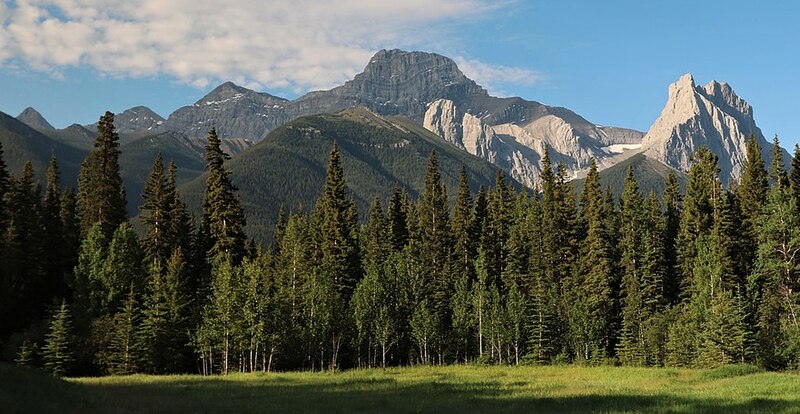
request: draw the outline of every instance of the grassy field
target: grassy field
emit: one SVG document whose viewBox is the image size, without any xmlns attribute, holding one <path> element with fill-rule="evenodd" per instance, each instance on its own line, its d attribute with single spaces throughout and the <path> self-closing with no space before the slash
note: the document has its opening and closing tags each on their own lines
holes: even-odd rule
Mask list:
<svg viewBox="0 0 800 414">
<path fill-rule="evenodd" d="M 223 377 L 179 376 L 137 376 L 57 380 L 38 372 L 0 365 L 0 412 L 117 413 L 277 413 L 281 412 L 338 413 L 366 412 L 373 413 L 517 413 L 626 412 L 671 413 L 800 412 L 800 376 L 795 373 L 765 373 L 752 368 L 732 366 L 709 371 L 666 369 L 564 366 L 532 367 L 500 367 L 466 366 L 401 368 L 384 370 L 354 370 L 336 374 L 320 373 L 237 374 Z"/>
</svg>

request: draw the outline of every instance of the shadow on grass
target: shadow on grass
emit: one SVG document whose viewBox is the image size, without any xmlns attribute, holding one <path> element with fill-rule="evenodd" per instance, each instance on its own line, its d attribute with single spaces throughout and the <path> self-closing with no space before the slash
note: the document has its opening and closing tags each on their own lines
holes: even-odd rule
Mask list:
<svg viewBox="0 0 800 414">
<path fill-rule="evenodd" d="M 739 403 L 716 399 L 652 395 L 622 394 L 539 397 L 523 394 L 536 392 L 530 385 L 501 383 L 493 381 L 458 383 L 429 379 L 408 383 L 389 377 L 363 378 L 350 378 L 346 376 L 310 376 L 298 378 L 280 375 L 261 375 L 227 378 L 174 377 L 148 383 L 145 377 L 112 383 L 102 381 L 77 384 L 35 374 L 23 373 L 11 390 L 5 376 L 0 377 L 0 400 L 3 404 L 1 412 L 126 413 L 281 413 L 286 412 L 309 413 L 460 413 L 560 413 L 593 412 L 613 413 L 634 412 L 730 413 L 747 412 L 798 412 L 800 408 L 794 401 L 755 399 Z M 7 391 L 17 394 L 13 400 L 8 399 Z"/>
</svg>

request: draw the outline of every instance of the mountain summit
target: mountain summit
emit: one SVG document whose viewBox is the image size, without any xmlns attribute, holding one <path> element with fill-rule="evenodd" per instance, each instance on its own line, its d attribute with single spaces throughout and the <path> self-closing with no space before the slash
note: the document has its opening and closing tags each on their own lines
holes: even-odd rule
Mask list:
<svg viewBox="0 0 800 414">
<path fill-rule="evenodd" d="M 712 81 L 703 86 L 696 85 L 692 74 L 686 74 L 670 85 L 667 102 L 660 116 L 651 127 L 642 141 L 644 151 L 647 156 L 682 171 L 687 171 L 691 164 L 691 157 L 700 146 L 706 146 L 719 157 L 719 164 L 723 180 L 738 180 L 741 176 L 744 162 L 746 158 L 746 141 L 752 133 L 760 144 L 765 159 L 769 159 L 771 143 L 767 141 L 755 122 L 751 105 L 738 96 L 729 84 Z"/>
<path fill-rule="evenodd" d="M 38 111 L 31 107 L 27 107 L 15 118 L 24 123 L 30 127 L 36 130 L 41 131 L 51 131 L 55 129 Z"/>
</svg>

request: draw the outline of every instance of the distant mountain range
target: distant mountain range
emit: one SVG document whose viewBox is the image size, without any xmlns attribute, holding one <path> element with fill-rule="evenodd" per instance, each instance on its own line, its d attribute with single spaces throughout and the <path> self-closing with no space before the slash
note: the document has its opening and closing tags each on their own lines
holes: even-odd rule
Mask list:
<svg viewBox="0 0 800 414">
<path fill-rule="evenodd" d="M 340 142 L 354 194 L 363 214 L 372 196 L 385 195 L 394 186 L 408 187 L 412 193 L 419 190 L 427 154 L 433 149 L 446 156 L 441 168 L 452 186 L 461 163 L 469 166 L 475 184 L 490 185 L 495 167 L 503 168 L 518 184 L 533 188 L 539 181 L 541 158 L 547 148 L 554 162 L 562 162 L 573 177 L 581 179 L 592 157 L 598 162 L 606 183 L 615 185 L 627 166 L 633 166 L 645 189 L 661 189 L 661 180 L 670 170 L 687 171 L 695 150 L 705 144 L 718 155 L 724 181 L 738 180 L 745 157 L 744 145 L 748 135 L 755 134 L 768 160 L 771 146 L 756 125 L 751 105 L 737 96 L 729 85 L 712 81 L 702 88 L 687 74 L 670 86 L 665 108 L 647 133 L 623 128 L 597 125 L 566 108 L 554 107 L 516 97 L 496 98 L 461 72 L 453 60 L 434 53 L 383 50 L 375 54 L 360 74 L 332 90 L 311 92 L 292 101 L 225 82 L 193 104 L 178 109 L 165 118 L 141 105 L 116 114 L 116 126 L 121 136 L 122 169 L 132 207 L 137 206 L 142 183 L 158 151 L 177 162 L 187 198 L 199 210 L 199 191 L 202 181 L 204 140 L 209 128 L 215 127 L 224 142 L 224 149 L 235 157 L 228 164 L 242 191 L 253 235 L 268 235 L 280 205 L 309 207 L 321 187 L 327 153 L 333 141 Z M 19 170 L 24 159 L 31 159 L 41 175 L 52 152 L 62 161 L 64 181 L 73 186 L 82 157 L 90 150 L 95 134 L 95 125 L 76 125 L 57 130 L 33 108 L 26 108 L 16 119 L 0 113 L 0 139 L 6 150 L 6 160 L 13 172 Z"/>
</svg>

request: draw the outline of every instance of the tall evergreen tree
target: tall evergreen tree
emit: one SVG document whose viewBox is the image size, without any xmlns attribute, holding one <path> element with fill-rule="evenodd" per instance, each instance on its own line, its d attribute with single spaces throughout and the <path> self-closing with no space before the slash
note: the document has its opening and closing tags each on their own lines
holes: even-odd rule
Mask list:
<svg viewBox="0 0 800 414">
<path fill-rule="evenodd" d="M 743 268 L 739 269 L 743 276 L 750 275 L 758 243 L 756 231 L 756 224 L 763 210 L 766 201 L 768 189 L 768 175 L 763 161 L 761 148 L 752 133 L 747 142 L 747 156 L 739 186 L 735 190 L 742 213 L 742 219 L 740 224 L 739 234 L 743 243 L 739 252 Z"/>
<path fill-rule="evenodd" d="M 408 229 L 406 213 L 404 206 L 404 202 L 403 191 L 399 188 L 395 188 L 392 193 L 388 208 L 387 227 L 389 238 L 393 252 L 399 252 L 405 247 L 408 242 Z"/>
<path fill-rule="evenodd" d="M 142 204 L 140 208 L 140 219 L 146 230 L 143 241 L 143 245 L 148 267 L 159 266 L 164 266 L 171 251 L 169 232 L 170 219 L 169 214 L 170 207 L 166 192 L 166 181 L 162 156 L 160 152 L 155 160 L 142 192 Z"/>
<path fill-rule="evenodd" d="M 119 157 L 120 155 L 119 138 L 114 125 L 114 113 L 106 112 L 99 120 L 97 127 L 98 133 L 93 149 L 82 164 L 78 183 L 78 203 L 81 220 L 81 229 L 83 234 L 87 233 L 95 223 L 100 222 L 105 235 L 108 239 L 121 223 L 127 220 L 127 200 L 120 173 Z"/>
<path fill-rule="evenodd" d="M 135 373 L 138 369 L 137 362 L 142 356 L 137 346 L 136 330 L 139 323 L 139 311 L 138 304 L 136 300 L 136 291 L 132 284 L 126 298 L 117 312 L 114 317 L 114 325 L 111 342 L 109 343 L 110 367 L 109 372 L 113 375 L 127 375 Z"/>
<path fill-rule="evenodd" d="M 783 158 L 783 152 L 777 135 L 776 134 L 773 140 L 773 145 L 771 150 L 770 159 L 771 164 L 769 174 L 769 179 L 772 184 L 788 187 L 789 185 L 789 178 L 785 166 Z"/>
<path fill-rule="evenodd" d="M 221 142 L 217 135 L 216 131 L 213 127 L 208 134 L 205 157 L 207 176 L 203 199 L 203 213 L 201 227 L 202 249 L 208 261 L 212 263 L 223 258 L 231 261 L 235 264 L 240 262 L 244 255 L 246 237 L 244 232 L 245 220 L 244 213 L 237 192 L 237 188 L 230 179 L 230 174 L 224 167 L 224 161 L 230 157 L 221 150 Z"/>
<path fill-rule="evenodd" d="M 74 340 L 73 336 L 71 315 L 68 306 L 64 300 L 53 314 L 51 320 L 49 329 L 42 352 L 45 370 L 57 376 L 62 376 L 69 373 L 75 360 L 74 355 Z"/>
<path fill-rule="evenodd" d="M 332 282 L 338 292 L 345 300 L 349 298 L 361 276 L 357 226 L 357 214 L 346 184 L 338 146 L 334 143 L 328 161 L 328 171 L 321 198 L 318 200 L 314 215 L 314 222 L 318 229 L 320 238 L 320 252 L 322 256 L 322 266 L 326 275 L 332 278 Z"/>
<path fill-rule="evenodd" d="M 680 284 L 682 292 L 682 297 L 687 297 L 692 278 L 696 253 L 696 241 L 697 237 L 710 234 L 715 222 L 717 213 L 716 208 L 722 195 L 721 184 L 719 180 L 719 168 L 717 164 L 717 157 L 707 147 L 701 147 L 693 156 L 693 162 L 689 172 L 689 181 L 683 203 L 679 233 L 676 242 L 680 272 Z"/>
<path fill-rule="evenodd" d="M 600 185 L 596 162 L 592 158 L 581 198 L 581 217 L 586 235 L 580 247 L 576 272 L 569 285 L 572 305 L 570 309 L 571 334 L 574 351 L 579 359 L 587 361 L 596 358 L 603 358 L 611 348 L 612 340 L 613 305 L 614 301 L 612 287 L 613 280 L 610 248 L 604 215 L 605 206 Z"/>
<path fill-rule="evenodd" d="M 449 316 L 450 299 L 454 290 L 454 284 L 450 277 L 449 270 L 452 245 L 448 203 L 445 188 L 441 181 L 436 152 L 432 152 L 429 159 L 428 168 L 425 179 L 425 186 L 421 195 L 418 207 L 420 236 L 421 260 L 424 273 L 428 279 L 429 289 L 428 304 L 436 316 L 439 329 L 446 330 L 450 324 Z M 441 359 L 444 350 L 441 343 L 434 344 Z"/>
<path fill-rule="evenodd" d="M 790 189 L 792 194 L 795 198 L 796 202 L 800 203 L 800 144 L 796 144 L 791 162 L 791 169 L 789 177 L 790 185 Z"/>
<path fill-rule="evenodd" d="M 476 248 L 476 240 L 479 233 L 475 232 L 475 227 L 473 221 L 473 204 L 466 169 L 462 166 L 460 174 L 458 192 L 456 202 L 453 211 L 452 223 L 451 228 L 452 228 L 454 244 L 453 248 L 454 256 L 454 273 L 455 280 L 460 280 L 462 277 L 466 277 L 468 281 L 474 280 L 474 260 Z"/>
<path fill-rule="evenodd" d="M 678 302 L 680 290 L 680 279 L 681 271 L 678 265 L 678 254 L 676 244 L 680 227 L 681 209 L 682 202 L 680 186 L 674 173 L 670 172 L 668 175 L 662 201 L 664 208 L 664 245 L 665 289 L 664 293 L 667 303 L 674 304 Z"/>
</svg>

